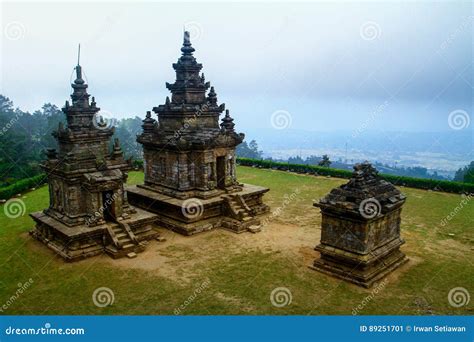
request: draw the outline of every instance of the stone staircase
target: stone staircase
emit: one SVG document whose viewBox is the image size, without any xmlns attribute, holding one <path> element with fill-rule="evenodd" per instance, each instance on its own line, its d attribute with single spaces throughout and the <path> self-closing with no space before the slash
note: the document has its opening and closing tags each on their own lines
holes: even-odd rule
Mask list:
<svg viewBox="0 0 474 342">
<path fill-rule="evenodd" d="M 127 256 L 127 257 L 132 258 L 136 257 L 136 255 L 144 250 L 145 246 L 137 240 L 130 227 L 127 223 L 117 221 L 112 225 L 108 226 L 107 230 L 110 236 L 112 243 L 107 246 L 105 250 L 111 257 L 115 259 Z"/>
<path fill-rule="evenodd" d="M 223 226 L 234 231 L 239 233 L 245 231 L 250 231 L 255 233 L 261 230 L 259 226 L 260 222 L 256 217 L 254 213 L 250 207 L 245 203 L 245 199 L 240 195 L 236 194 L 229 194 L 223 196 L 227 214 L 226 218 L 223 222 Z"/>
</svg>

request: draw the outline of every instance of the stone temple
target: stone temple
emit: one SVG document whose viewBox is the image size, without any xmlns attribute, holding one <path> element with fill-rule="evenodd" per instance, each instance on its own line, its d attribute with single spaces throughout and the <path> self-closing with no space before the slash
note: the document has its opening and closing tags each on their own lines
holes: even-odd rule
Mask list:
<svg viewBox="0 0 474 342">
<path fill-rule="evenodd" d="M 47 159 L 42 167 L 48 176 L 50 203 L 49 208 L 41 212 L 31 213 L 36 225 L 31 235 L 46 245 L 68 261 L 73 261 L 105 252 L 115 258 L 127 255 L 131 258 L 144 249 L 144 241 L 158 237 L 151 224 L 157 219 L 155 215 L 129 205 L 123 185 L 127 178 L 127 172 L 131 167 L 131 162 L 124 159 L 118 139 L 110 146 L 114 129 L 100 114 L 94 98 L 90 102 L 87 90 L 88 86 L 83 79 L 81 65 L 76 66 L 76 78 L 73 84 L 72 103 L 66 102 L 63 110 L 67 119 L 67 126 L 60 125 L 53 135 L 56 139 L 59 147 L 58 151 L 51 149 L 47 151 Z"/>
<path fill-rule="evenodd" d="M 376 282 L 408 260 L 399 249 L 404 242 L 400 236 L 401 209 L 405 201 L 405 196 L 389 182 L 380 179 L 376 170 L 368 162 L 355 165 L 352 177 L 348 183 L 332 190 L 329 194 L 313 205 L 321 209 L 322 217 L 322 230 L 320 243 L 315 249 L 321 253 L 321 257 L 314 262 L 313 268 L 321 272 L 335 276 L 365 287 L 370 287 Z"/>
<path fill-rule="evenodd" d="M 171 99 L 167 97 L 165 103 L 152 109 L 158 115 L 158 120 L 153 119 L 149 111 L 143 121 L 143 133 L 136 139 L 143 146 L 145 179 L 144 184 L 127 188 L 129 203 L 157 214 L 159 224 L 182 234 L 189 235 L 219 227 L 227 228 L 235 232 L 251 231 L 258 230 L 258 215 L 266 212 L 270 209 L 263 203 L 262 197 L 269 190 L 263 187 L 238 183 L 236 176 L 236 146 L 244 140 L 244 134 L 238 134 L 234 129 L 233 119 L 224 104 L 219 104 L 215 90 L 201 73 L 202 65 L 198 63 L 193 55 L 194 49 L 191 44 L 189 34 L 185 31 L 183 45 L 181 49 L 182 55 L 173 66 L 176 73 L 176 82 L 165 85 L 171 93 Z M 225 110 L 225 114 L 219 125 L 219 117 Z"/>
</svg>

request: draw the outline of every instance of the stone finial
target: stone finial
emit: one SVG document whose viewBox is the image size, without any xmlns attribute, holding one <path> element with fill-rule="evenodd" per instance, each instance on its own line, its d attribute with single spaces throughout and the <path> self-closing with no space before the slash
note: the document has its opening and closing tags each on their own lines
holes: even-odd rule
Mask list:
<svg viewBox="0 0 474 342">
<path fill-rule="evenodd" d="M 189 31 L 184 31 L 183 44 L 183 45 L 181 49 L 183 55 L 192 55 L 192 54 L 195 50 L 192 46 L 190 39 L 190 35 Z"/>
<path fill-rule="evenodd" d="M 82 68 L 79 64 L 75 67 L 76 75 L 76 80 L 73 82 L 76 84 L 84 84 L 85 82 L 82 77 Z"/>
<path fill-rule="evenodd" d="M 58 154 L 56 150 L 57 149 L 51 148 L 50 148 L 46 150 L 46 155 L 48 159 L 57 159 Z"/>
<path fill-rule="evenodd" d="M 114 141 L 114 150 L 121 150 L 119 138 L 115 138 Z"/>
<path fill-rule="evenodd" d="M 153 132 L 154 129 L 156 124 L 156 120 L 154 120 L 151 116 L 151 111 L 147 111 L 146 114 L 146 118 L 141 122 L 143 122 L 142 126 L 144 133 L 148 133 Z"/>
<path fill-rule="evenodd" d="M 233 122 L 234 120 L 230 115 L 230 113 L 228 109 L 227 108 L 225 115 L 222 120 L 221 124 L 221 128 L 227 131 L 231 131 L 234 129 L 235 125 Z"/>
<path fill-rule="evenodd" d="M 207 99 L 208 103 L 212 105 L 216 105 L 217 103 L 217 95 L 213 86 L 210 89 Z"/>
<path fill-rule="evenodd" d="M 72 103 L 74 107 L 83 109 L 89 107 L 89 96 L 90 96 L 87 92 L 88 85 L 85 82 L 82 76 L 82 67 L 78 64 L 75 68 L 76 74 L 76 78 L 71 85 L 73 89 L 73 93 L 71 95 Z"/>
</svg>

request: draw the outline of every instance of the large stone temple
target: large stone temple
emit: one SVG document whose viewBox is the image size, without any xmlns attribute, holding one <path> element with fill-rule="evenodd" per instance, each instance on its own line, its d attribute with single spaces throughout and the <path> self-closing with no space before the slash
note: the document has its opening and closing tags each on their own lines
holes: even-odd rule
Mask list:
<svg viewBox="0 0 474 342">
<path fill-rule="evenodd" d="M 219 104 L 215 90 L 201 73 L 202 65 L 198 63 L 193 55 L 194 49 L 191 44 L 188 32 L 185 32 L 183 45 L 181 49 L 182 55 L 173 66 L 176 73 L 176 82 L 165 85 L 171 93 L 171 99 L 167 97 L 165 103 L 152 109 L 158 115 L 158 120 L 153 119 L 148 111 L 143 122 L 143 133 L 136 139 L 143 146 L 145 179 L 144 184 L 127 188 L 129 203 L 157 214 L 159 224 L 185 235 L 189 235 L 214 228 L 221 227 L 237 232 L 258 230 L 258 215 L 266 212 L 270 209 L 263 203 L 262 197 L 269 190 L 263 187 L 238 183 L 236 176 L 236 162 L 235 147 L 244 140 L 244 134 L 238 134 L 234 129 L 233 119 L 224 104 Z M 225 110 L 225 114 L 219 124 L 219 117 Z"/>
<path fill-rule="evenodd" d="M 48 177 L 50 201 L 49 209 L 31 214 L 36 224 L 31 234 L 68 261 L 76 260 L 105 252 L 115 258 L 127 255 L 131 258 L 146 247 L 143 241 L 158 237 L 151 224 L 156 220 L 156 215 L 129 205 L 123 185 L 127 178 L 127 172 L 131 167 L 130 161 L 124 159 L 118 139 L 111 143 L 114 128 L 102 118 L 93 96 L 90 102 L 87 90 L 88 86 L 82 76 L 82 70 L 79 64 L 75 67 L 76 78 L 73 84 L 72 103 L 66 102 L 63 111 L 66 115 L 67 125 L 60 124 L 57 130 L 53 134 L 58 144 L 58 151 L 51 149 L 47 151 L 47 159 L 42 166 Z"/>
<path fill-rule="evenodd" d="M 322 210 L 322 228 L 320 244 L 315 248 L 322 256 L 314 262 L 314 269 L 368 288 L 408 260 L 399 248 L 404 242 L 400 235 L 401 210 L 406 197 L 390 183 L 380 178 L 376 170 L 368 162 L 355 165 L 353 175 L 348 183 L 336 188 L 314 205 Z"/>
</svg>

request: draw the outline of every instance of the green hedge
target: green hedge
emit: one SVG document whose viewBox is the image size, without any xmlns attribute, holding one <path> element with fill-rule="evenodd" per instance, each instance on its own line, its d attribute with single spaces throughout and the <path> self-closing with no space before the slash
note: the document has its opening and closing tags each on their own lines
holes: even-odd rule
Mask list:
<svg viewBox="0 0 474 342">
<path fill-rule="evenodd" d="M 304 164 L 292 164 L 281 162 L 277 162 L 265 160 L 261 160 L 246 158 L 237 158 L 237 162 L 239 165 L 274 169 L 294 172 L 299 173 L 307 173 L 317 175 L 328 176 L 349 179 L 352 175 L 351 171 Z M 395 185 L 404 186 L 422 189 L 456 193 L 474 193 L 474 184 L 450 181 L 437 180 L 399 176 L 384 174 L 380 174 L 381 177 Z"/>
<path fill-rule="evenodd" d="M 6 187 L 0 188 L 0 199 L 8 199 L 15 195 L 25 191 L 33 187 L 37 187 L 43 184 L 48 180 L 45 174 L 41 174 L 33 177 L 20 180 Z"/>
</svg>

